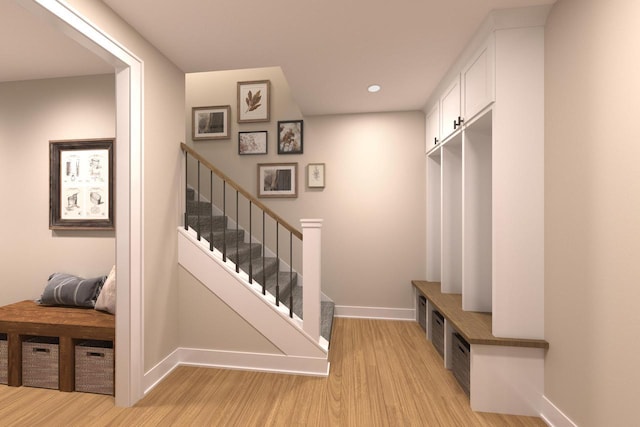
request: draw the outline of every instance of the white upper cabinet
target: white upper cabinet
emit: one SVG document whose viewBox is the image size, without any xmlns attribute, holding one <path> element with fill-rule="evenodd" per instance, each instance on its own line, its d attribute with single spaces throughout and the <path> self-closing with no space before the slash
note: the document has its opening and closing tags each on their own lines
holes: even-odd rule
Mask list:
<svg viewBox="0 0 640 427">
<path fill-rule="evenodd" d="M 431 110 L 427 113 L 425 127 L 426 125 L 426 145 L 425 147 L 427 153 L 440 141 L 439 116 L 440 111 L 438 102 Z"/>
<path fill-rule="evenodd" d="M 442 140 L 444 140 L 460 127 L 461 123 L 460 119 L 461 113 L 461 100 L 460 79 L 459 74 L 445 91 L 440 99 L 441 119 L 440 135 Z"/>
<path fill-rule="evenodd" d="M 488 39 L 471 59 L 464 68 L 461 74 L 461 78 L 463 87 L 463 112 L 462 116 L 467 122 L 472 119 L 481 111 L 495 100 L 495 41 L 493 33 Z"/>
</svg>

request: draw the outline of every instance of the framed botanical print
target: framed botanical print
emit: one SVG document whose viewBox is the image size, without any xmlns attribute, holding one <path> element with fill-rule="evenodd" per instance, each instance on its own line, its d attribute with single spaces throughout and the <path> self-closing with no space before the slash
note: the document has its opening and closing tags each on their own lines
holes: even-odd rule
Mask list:
<svg viewBox="0 0 640 427">
<path fill-rule="evenodd" d="M 270 119 L 270 80 L 262 80 L 260 81 L 246 81 L 237 83 L 237 123 L 268 122 Z"/>
<path fill-rule="evenodd" d="M 310 188 L 325 188 L 325 163 L 310 163 L 307 167 L 307 186 Z"/>
</svg>

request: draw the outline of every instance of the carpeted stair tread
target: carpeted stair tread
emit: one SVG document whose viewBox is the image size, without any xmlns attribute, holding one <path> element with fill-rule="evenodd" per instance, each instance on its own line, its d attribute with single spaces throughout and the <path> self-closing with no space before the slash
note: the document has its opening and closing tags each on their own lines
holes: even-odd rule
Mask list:
<svg viewBox="0 0 640 427">
<path fill-rule="evenodd" d="M 212 207 L 211 202 L 202 201 L 188 200 L 186 207 L 188 215 L 198 215 L 199 212 L 201 216 L 202 215 L 210 215 Z"/>
<path fill-rule="evenodd" d="M 188 215 L 187 222 L 188 220 L 188 225 L 195 229 L 196 229 L 199 223 L 202 228 L 206 228 L 208 231 L 211 227 L 212 222 L 213 220 L 213 229 L 222 229 L 227 227 L 227 217 L 219 215 L 201 215 L 199 218 L 198 215 Z"/>
<path fill-rule="evenodd" d="M 333 321 L 335 308 L 335 304 L 331 301 L 321 301 L 321 335 L 330 342 Z M 295 286 L 293 292 L 294 303 L 293 312 L 301 318 L 303 318 L 303 302 L 302 297 L 303 289 L 299 286 Z"/>
<path fill-rule="evenodd" d="M 235 263 L 240 262 L 241 266 L 244 264 L 248 264 L 248 259 L 255 259 L 260 257 L 262 252 L 262 245 L 259 243 L 253 243 L 251 244 L 243 242 L 238 242 L 238 245 L 228 246 L 227 249 L 227 257 L 231 259 Z"/>
</svg>

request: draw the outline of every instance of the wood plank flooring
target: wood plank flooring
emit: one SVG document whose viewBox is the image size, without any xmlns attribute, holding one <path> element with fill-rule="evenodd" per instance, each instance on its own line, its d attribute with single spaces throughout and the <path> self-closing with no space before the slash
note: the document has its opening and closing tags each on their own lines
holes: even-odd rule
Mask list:
<svg viewBox="0 0 640 427">
<path fill-rule="evenodd" d="M 112 397 L 82 393 L 64 393 L 56 391 L 23 387 L 15 388 L 0 385 L 0 426 L 324 426 L 546 426 L 542 419 L 471 412 L 468 400 L 450 372 L 443 368 L 442 360 L 415 322 L 407 322 L 336 318 L 330 351 L 331 371 L 329 378 L 323 378 L 190 367 L 179 367 L 172 374 L 132 408 L 116 408 Z"/>
</svg>

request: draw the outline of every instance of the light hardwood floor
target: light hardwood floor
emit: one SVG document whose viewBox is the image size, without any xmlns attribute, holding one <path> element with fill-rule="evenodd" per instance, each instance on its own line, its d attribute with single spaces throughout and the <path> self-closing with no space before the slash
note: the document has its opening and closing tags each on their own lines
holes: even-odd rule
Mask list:
<svg viewBox="0 0 640 427">
<path fill-rule="evenodd" d="M 450 372 L 444 369 L 442 360 L 415 322 L 384 321 L 336 318 L 330 352 L 331 372 L 329 378 L 323 378 L 190 367 L 179 367 L 133 408 L 115 408 L 112 397 L 82 393 L 67 393 L 36 388 L 0 386 L 0 426 L 151 426 L 174 425 L 197 426 L 504 426 L 546 426 L 540 418 L 507 416 L 472 412 L 466 397 Z"/>
</svg>

